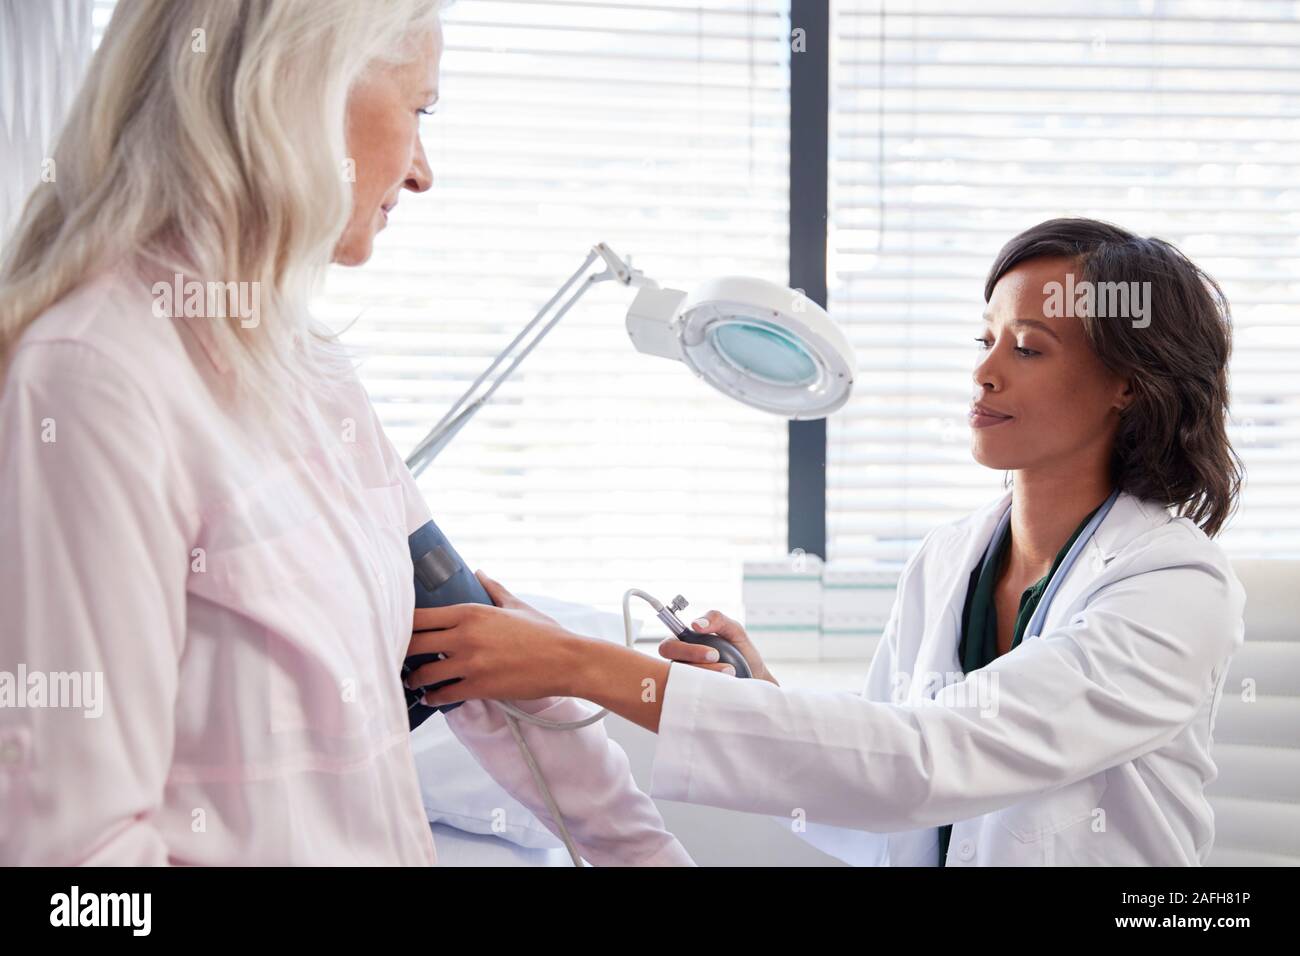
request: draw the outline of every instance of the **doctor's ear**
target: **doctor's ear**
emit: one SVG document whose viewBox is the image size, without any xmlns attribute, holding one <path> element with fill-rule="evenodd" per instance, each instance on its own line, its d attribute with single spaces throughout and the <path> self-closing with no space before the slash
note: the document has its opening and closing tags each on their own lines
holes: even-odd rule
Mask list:
<svg viewBox="0 0 1300 956">
<path fill-rule="evenodd" d="M 1126 380 L 1122 390 L 1117 397 L 1114 406 L 1121 414 L 1126 411 L 1136 399 L 1136 395 L 1133 389 L 1131 380 Z"/>
</svg>

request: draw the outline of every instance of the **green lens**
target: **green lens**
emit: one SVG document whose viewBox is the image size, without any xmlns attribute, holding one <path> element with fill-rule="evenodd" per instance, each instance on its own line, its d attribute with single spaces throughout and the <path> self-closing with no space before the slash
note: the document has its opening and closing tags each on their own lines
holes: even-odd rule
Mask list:
<svg viewBox="0 0 1300 956">
<path fill-rule="evenodd" d="M 710 332 L 712 343 L 722 357 L 731 365 L 746 374 L 772 384 L 794 387 L 810 384 L 817 380 L 817 365 L 810 353 L 792 336 L 780 329 L 765 323 L 741 320 L 716 325 Z"/>
</svg>

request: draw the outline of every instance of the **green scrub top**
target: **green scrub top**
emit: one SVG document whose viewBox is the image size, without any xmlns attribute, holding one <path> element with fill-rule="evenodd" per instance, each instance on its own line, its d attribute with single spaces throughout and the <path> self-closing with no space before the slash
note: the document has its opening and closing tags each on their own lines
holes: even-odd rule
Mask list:
<svg viewBox="0 0 1300 956">
<path fill-rule="evenodd" d="M 986 563 L 977 564 L 971 573 L 963 612 L 961 637 L 958 652 L 958 659 L 965 675 L 977 670 L 997 659 L 997 616 L 994 600 L 995 587 L 1010 549 L 1011 527 L 1010 522 Z M 1057 555 L 1048 574 L 1021 593 L 1011 646 L 1012 650 L 1017 647 L 1047 585 L 1075 541 L 1091 519 L 1101 509 L 1099 504 L 1082 521 Z M 952 828 L 951 824 L 940 827 L 938 866 L 945 866 Z"/>
</svg>

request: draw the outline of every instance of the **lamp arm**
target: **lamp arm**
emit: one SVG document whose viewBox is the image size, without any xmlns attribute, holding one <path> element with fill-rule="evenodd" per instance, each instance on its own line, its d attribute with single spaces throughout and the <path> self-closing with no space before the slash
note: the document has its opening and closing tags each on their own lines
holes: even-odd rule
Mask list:
<svg viewBox="0 0 1300 956">
<path fill-rule="evenodd" d="M 624 285 L 658 287 L 656 283 L 621 259 L 605 243 L 597 243 L 591 250 L 583 263 L 477 378 L 417 445 L 406 459 L 407 468 L 417 477 L 492 396 L 539 343 L 592 286 L 602 281 L 617 281 Z M 588 276 L 557 312 L 496 378 L 482 395 L 470 402 L 470 398 L 590 267 L 598 257 L 606 262 L 606 270 Z"/>
</svg>

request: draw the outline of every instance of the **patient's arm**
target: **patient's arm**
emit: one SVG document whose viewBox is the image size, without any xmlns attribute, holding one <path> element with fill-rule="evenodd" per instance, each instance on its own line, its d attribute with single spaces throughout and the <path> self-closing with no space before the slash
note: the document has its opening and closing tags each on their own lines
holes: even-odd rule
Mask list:
<svg viewBox="0 0 1300 956">
<path fill-rule="evenodd" d="M 520 729 L 541 770 L 581 856 L 596 865 L 693 865 L 693 861 L 673 835 L 667 832 L 654 802 L 634 783 L 626 755 L 598 723 L 574 731 L 545 729 L 521 722 Z M 553 832 L 559 833 L 507 726 L 504 712 L 491 701 L 472 700 L 445 715 L 450 727 L 496 781 L 537 816 Z M 572 698 L 550 698 L 516 702 L 522 709 L 552 720 L 581 720 L 592 711 Z"/>
<path fill-rule="evenodd" d="M 662 818 L 652 800 L 635 786 L 625 752 L 608 737 L 601 722 L 574 731 L 543 728 L 520 721 L 519 728 L 542 773 L 582 857 L 598 865 L 694 865 L 679 841 L 664 829 Z M 473 700 L 446 714 L 450 728 L 500 785 L 527 807 L 557 836 L 559 832 L 507 725 L 504 712 L 491 701 Z M 592 711 L 574 699 L 561 696 L 514 702 L 524 710 L 553 721 L 577 721 L 589 716 Z M 530 619 L 546 630 L 564 631 L 557 622 L 516 598 L 500 584 L 480 572 L 478 576 L 495 603 Z M 609 645 L 597 640 L 579 640 L 586 651 Z M 658 668 L 665 665 L 632 651 L 626 652 Z M 443 690 L 454 694 L 455 685 Z M 502 662 L 495 667 L 510 667 Z"/>
</svg>

